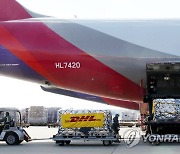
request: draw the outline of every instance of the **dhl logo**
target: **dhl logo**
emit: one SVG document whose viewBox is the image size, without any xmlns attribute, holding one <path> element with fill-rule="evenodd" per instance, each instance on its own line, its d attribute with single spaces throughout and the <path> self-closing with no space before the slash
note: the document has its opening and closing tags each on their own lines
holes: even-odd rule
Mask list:
<svg viewBox="0 0 180 154">
<path fill-rule="evenodd" d="M 82 122 L 88 121 L 92 122 L 93 121 L 101 121 L 101 119 L 97 119 L 93 118 L 96 116 L 74 116 L 69 118 L 71 119 L 69 120 L 65 120 L 65 122 L 81 122 L 84 121 Z"/>
</svg>

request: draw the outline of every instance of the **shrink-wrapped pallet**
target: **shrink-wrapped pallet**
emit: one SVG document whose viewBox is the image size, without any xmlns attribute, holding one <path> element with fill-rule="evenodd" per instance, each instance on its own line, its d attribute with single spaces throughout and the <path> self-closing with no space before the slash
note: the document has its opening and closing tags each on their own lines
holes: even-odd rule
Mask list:
<svg viewBox="0 0 180 154">
<path fill-rule="evenodd" d="M 154 99 L 153 101 L 153 105 L 154 119 L 157 120 L 175 120 L 178 116 L 179 118 L 178 114 L 180 113 L 180 100 L 179 102 L 175 99 Z"/>
</svg>

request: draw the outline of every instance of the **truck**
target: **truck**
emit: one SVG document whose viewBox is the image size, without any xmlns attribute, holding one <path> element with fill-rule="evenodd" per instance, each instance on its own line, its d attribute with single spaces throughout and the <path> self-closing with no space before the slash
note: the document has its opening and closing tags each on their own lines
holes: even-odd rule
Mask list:
<svg viewBox="0 0 180 154">
<path fill-rule="evenodd" d="M 59 127 L 58 132 L 57 134 L 53 136 L 53 140 L 62 147 L 65 144 L 70 144 L 71 141 L 76 140 L 82 140 L 86 141 L 95 140 L 102 141 L 105 146 L 111 145 L 114 142 L 119 142 L 120 136 L 117 134 L 115 134 L 112 128 L 112 115 L 110 111 L 106 110 L 60 110 L 59 113 Z"/>
<path fill-rule="evenodd" d="M 146 94 L 144 97 L 144 103 L 148 103 L 148 114 L 143 123 L 146 127 L 146 135 L 150 134 L 155 136 L 159 135 L 163 136 L 166 135 L 170 135 L 172 138 L 175 134 L 179 136 L 180 132 L 180 63 L 178 62 L 163 62 L 161 63 L 148 63 L 146 67 L 147 77 L 146 89 Z M 156 144 L 159 144 L 159 141 L 155 141 Z"/>
<path fill-rule="evenodd" d="M 43 106 L 31 106 L 28 111 L 28 122 L 30 125 L 37 126 L 43 126 L 47 125 L 47 109 Z"/>
</svg>

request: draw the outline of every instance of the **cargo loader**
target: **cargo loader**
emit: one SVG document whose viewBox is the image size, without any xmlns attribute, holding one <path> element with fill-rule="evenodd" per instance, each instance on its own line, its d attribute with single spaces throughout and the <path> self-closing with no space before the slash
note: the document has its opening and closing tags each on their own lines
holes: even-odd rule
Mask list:
<svg viewBox="0 0 180 154">
<path fill-rule="evenodd" d="M 146 90 L 147 88 L 146 94 L 144 98 L 144 103 L 148 103 L 148 115 L 144 123 L 146 127 L 146 136 L 149 135 L 153 135 L 157 137 L 160 137 L 152 141 L 152 143 L 154 143 L 159 144 L 159 143 L 164 141 L 170 141 L 170 139 L 166 140 L 165 137 L 171 138 L 171 139 L 176 135 L 179 139 L 180 131 L 180 63 L 165 62 L 163 63 L 153 63 L 147 64 L 147 83 Z"/>
</svg>

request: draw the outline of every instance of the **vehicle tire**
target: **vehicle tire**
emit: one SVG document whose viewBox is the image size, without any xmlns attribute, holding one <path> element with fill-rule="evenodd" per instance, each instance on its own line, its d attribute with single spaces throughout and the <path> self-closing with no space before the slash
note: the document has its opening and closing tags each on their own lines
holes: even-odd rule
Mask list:
<svg viewBox="0 0 180 154">
<path fill-rule="evenodd" d="M 64 141 L 60 141 L 58 144 L 60 145 L 58 146 L 64 146 L 65 141 L 64 143 Z"/>
<path fill-rule="evenodd" d="M 71 140 L 67 141 L 65 141 L 65 144 L 69 145 L 71 142 Z"/>
<path fill-rule="evenodd" d="M 104 146 L 108 146 L 112 144 L 112 141 L 107 140 L 103 140 L 103 144 Z"/>
<path fill-rule="evenodd" d="M 8 133 L 5 138 L 6 143 L 9 145 L 14 145 L 18 144 L 19 140 L 17 135 L 14 133 Z"/>
</svg>

